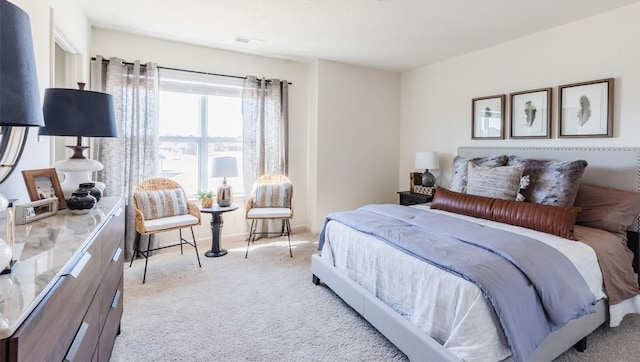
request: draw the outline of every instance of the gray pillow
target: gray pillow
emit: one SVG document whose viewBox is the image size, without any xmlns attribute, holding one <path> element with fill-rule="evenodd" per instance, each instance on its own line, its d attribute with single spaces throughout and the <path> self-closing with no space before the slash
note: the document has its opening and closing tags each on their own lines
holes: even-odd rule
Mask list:
<svg viewBox="0 0 640 362">
<path fill-rule="evenodd" d="M 484 166 L 477 166 L 472 162 L 468 162 L 468 171 L 467 194 L 514 201 L 520 189 L 520 181 L 523 171 L 523 165 L 511 166 L 492 167 Z"/>
<path fill-rule="evenodd" d="M 529 176 L 529 186 L 520 192 L 525 197 L 524 201 L 543 204 L 559 206 L 573 206 L 583 172 L 587 166 L 587 161 L 583 160 L 569 161 L 549 161 L 523 158 L 516 156 L 510 156 L 508 160 L 508 166 L 515 166 L 520 165 L 524 166 L 523 173 L 524 176 Z"/>
<path fill-rule="evenodd" d="M 453 167 L 449 190 L 462 193 L 466 192 L 468 167 L 469 160 L 478 166 L 485 166 L 494 167 L 507 165 L 508 159 L 508 155 L 493 155 L 495 156 L 484 157 L 468 158 L 460 156 L 456 156 L 453 161 Z"/>
</svg>

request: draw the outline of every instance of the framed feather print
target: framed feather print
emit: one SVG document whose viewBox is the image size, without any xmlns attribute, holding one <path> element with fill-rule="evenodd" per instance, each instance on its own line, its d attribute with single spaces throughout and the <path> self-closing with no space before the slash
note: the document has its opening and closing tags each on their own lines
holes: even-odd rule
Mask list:
<svg viewBox="0 0 640 362">
<path fill-rule="evenodd" d="M 505 113 L 504 111 L 506 95 L 494 95 L 496 96 L 482 97 L 472 99 L 472 139 L 504 139 L 504 133 Z"/>
<path fill-rule="evenodd" d="M 558 138 L 583 137 L 613 137 L 613 116 L 614 82 L 614 78 L 609 78 L 593 81 L 563 85 L 559 87 Z"/>
<path fill-rule="evenodd" d="M 550 138 L 551 134 L 551 112 L 552 88 L 543 88 L 540 89 L 524 91 L 510 94 L 510 138 L 514 139 L 521 138 Z"/>
</svg>

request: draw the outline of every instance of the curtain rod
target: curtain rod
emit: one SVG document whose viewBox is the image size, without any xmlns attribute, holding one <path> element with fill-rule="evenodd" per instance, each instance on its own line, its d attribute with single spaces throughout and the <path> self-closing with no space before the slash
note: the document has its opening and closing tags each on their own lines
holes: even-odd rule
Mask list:
<svg viewBox="0 0 640 362">
<path fill-rule="evenodd" d="M 224 74 L 206 72 L 193 70 L 189 70 L 177 68 L 167 67 L 161 66 L 157 66 L 157 68 L 162 69 L 170 70 L 181 71 L 199 74 L 217 76 L 227 77 L 239 79 L 247 79 L 247 76 L 240 76 Z M 125 65 L 134 65 L 134 62 L 129 62 L 123 61 L 122 63 Z M 103 58 L 103 62 L 108 62 L 111 60 Z M 91 60 L 94 61 L 96 60 L 96 57 L 92 57 Z M 146 66 L 146 64 L 140 64 L 140 66 Z M 292 85 L 292 82 L 288 82 L 289 85 Z M 272 82 L 269 78 L 267 81 Z"/>
</svg>

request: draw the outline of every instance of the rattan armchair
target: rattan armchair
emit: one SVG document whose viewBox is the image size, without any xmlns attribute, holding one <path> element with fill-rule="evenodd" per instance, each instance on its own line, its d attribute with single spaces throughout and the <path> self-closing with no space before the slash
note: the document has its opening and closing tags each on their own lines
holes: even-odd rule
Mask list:
<svg viewBox="0 0 640 362">
<path fill-rule="evenodd" d="M 131 259 L 130 267 L 138 254 L 145 258 L 145 264 L 143 282 L 145 284 L 148 261 L 150 253 L 158 250 L 176 246 L 180 246 L 182 255 L 184 243 L 194 246 L 199 267 L 201 266 L 193 227 L 201 224 L 201 214 L 199 209 L 194 203 L 187 201 L 186 193 L 180 184 L 170 179 L 162 178 L 153 178 L 144 181 L 136 187 L 133 198 L 133 206 L 135 210 L 135 222 L 136 234 L 134 246 L 134 254 Z M 140 250 L 140 241 L 141 237 L 173 230 L 179 230 L 179 243 L 149 249 L 151 243 L 147 243 L 146 250 Z M 192 242 L 183 238 L 182 229 L 187 227 L 191 228 Z"/>
<path fill-rule="evenodd" d="M 247 258 L 250 244 L 256 241 L 257 236 L 268 235 L 287 235 L 289 244 L 290 257 L 292 257 L 291 244 L 291 238 L 292 234 L 291 230 L 290 221 L 293 217 L 293 186 L 290 180 L 286 176 L 279 174 L 266 174 L 258 178 L 255 182 L 252 189 L 250 197 L 247 201 L 245 218 L 251 221 L 249 235 L 247 241 L 247 249 L 244 257 Z M 260 223 L 269 220 L 282 220 L 282 226 L 280 231 L 270 231 L 258 230 Z"/>
</svg>

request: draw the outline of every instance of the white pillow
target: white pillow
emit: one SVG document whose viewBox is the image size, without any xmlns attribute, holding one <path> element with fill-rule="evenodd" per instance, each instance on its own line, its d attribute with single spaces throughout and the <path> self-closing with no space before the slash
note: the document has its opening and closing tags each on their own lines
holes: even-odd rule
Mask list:
<svg viewBox="0 0 640 362">
<path fill-rule="evenodd" d="M 478 166 L 472 162 L 468 163 L 468 179 L 466 193 L 474 195 L 507 200 L 516 200 L 520 187 L 520 182 L 524 167 L 520 165 L 516 166 L 502 166 L 498 167 Z"/>
</svg>

